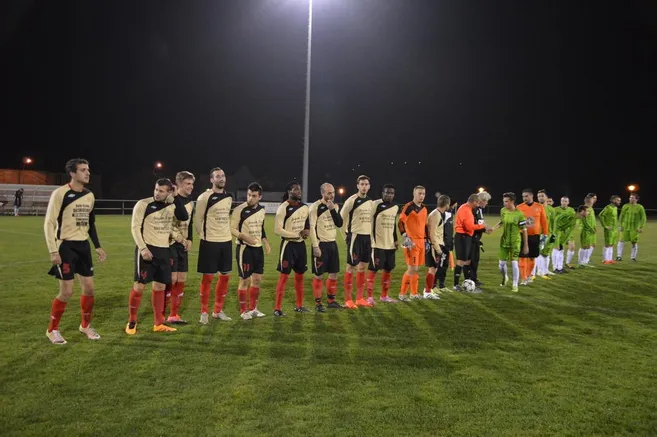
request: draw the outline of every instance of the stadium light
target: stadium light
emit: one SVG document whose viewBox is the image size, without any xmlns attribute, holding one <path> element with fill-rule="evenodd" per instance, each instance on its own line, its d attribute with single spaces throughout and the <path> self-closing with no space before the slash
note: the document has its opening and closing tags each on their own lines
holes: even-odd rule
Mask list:
<svg viewBox="0 0 657 437">
<path fill-rule="evenodd" d="M 485 191 L 485 187 L 479 187 L 478 190 L 479 193 L 481 193 Z"/>
<path fill-rule="evenodd" d="M 32 164 L 33 162 L 33 161 L 30 157 L 27 157 L 23 158 L 23 163 L 26 165 Z"/>
<path fill-rule="evenodd" d="M 158 163 L 157 161 L 154 165 L 154 167 L 157 169 L 162 169 L 163 165 L 162 163 L 158 161 Z"/>
<path fill-rule="evenodd" d="M 342 187 L 341 186 L 338 190 L 338 193 L 340 197 L 340 202 L 342 202 L 343 198 L 343 193 L 344 195 L 345 189 Z"/>
<path fill-rule="evenodd" d="M 302 192 L 302 201 L 307 204 L 308 201 L 308 183 L 309 161 L 309 152 L 310 116 L 310 94 L 311 72 L 311 58 L 312 36 L 312 22 L 313 0 L 308 0 L 308 26 L 307 49 L 306 89 L 305 108 L 304 137 L 303 163 L 302 182 L 303 191 Z"/>
<path fill-rule="evenodd" d="M 628 191 L 632 192 L 631 193 L 637 190 L 637 186 L 633 184 L 632 184 L 627 187 Z"/>
</svg>

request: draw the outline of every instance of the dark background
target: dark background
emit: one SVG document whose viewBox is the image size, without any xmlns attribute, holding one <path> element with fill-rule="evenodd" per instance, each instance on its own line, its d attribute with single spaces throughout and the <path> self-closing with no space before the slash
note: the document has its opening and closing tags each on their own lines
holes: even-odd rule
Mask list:
<svg viewBox="0 0 657 437">
<path fill-rule="evenodd" d="M 545 188 L 555 197 L 568 193 L 576 204 L 589 191 L 597 192 L 603 204 L 611 193 L 625 194 L 628 183 L 638 183 L 644 205 L 655 207 L 653 162 L 647 153 L 657 142 L 657 3 L 653 1 L 597 2 L 555 1 L 315 0 L 312 57 L 310 199 L 325 179 L 353 193 L 357 174 L 370 174 L 376 198 L 381 183 L 396 183 L 400 201 L 409 199 L 412 186 L 419 183 L 451 194 L 459 200 L 484 185 L 497 200 L 504 191 Z M 4 1 L 0 7 L 0 69 L 3 82 L 0 168 L 19 168 L 22 156 L 34 157 L 36 170 L 61 171 L 67 158 L 81 156 L 91 160 L 92 172 L 103 175 L 103 197 L 136 198 L 150 194 L 154 161 L 162 160 L 167 177 L 184 168 L 201 176 L 217 164 L 230 175 L 243 165 L 270 190 L 280 190 L 288 180 L 302 177 L 308 0 L 141 1 Z M 197 191 L 206 183 L 202 176 Z"/>
</svg>

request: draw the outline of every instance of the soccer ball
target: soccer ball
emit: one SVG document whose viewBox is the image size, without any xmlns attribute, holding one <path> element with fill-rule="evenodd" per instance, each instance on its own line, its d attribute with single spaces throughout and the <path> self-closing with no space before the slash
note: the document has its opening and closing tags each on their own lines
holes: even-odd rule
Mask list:
<svg viewBox="0 0 657 437">
<path fill-rule="evenodd" d="M 466 279 L 463 284 L 463 287 L 465 291 L 470 292 L 474 291 L 476 287 L 476 286 L 475 282 L 469 279 Z"/>
</svg>

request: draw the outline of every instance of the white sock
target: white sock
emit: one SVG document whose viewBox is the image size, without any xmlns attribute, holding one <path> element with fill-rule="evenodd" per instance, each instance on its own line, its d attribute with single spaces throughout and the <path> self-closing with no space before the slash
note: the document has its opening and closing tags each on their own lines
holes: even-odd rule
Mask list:
<svg viewBox="0 0 657 437">
<path fill-rule="evenodd" d="M 570 250 L 570 248 L 567 252 L 567 257 L 566 264 L 571 264 L 572 260 L 574 256 L 574 250 Z"/>
<path fill-rule="evenodd" d="M 505 276 L 507 275 L 507 265 L 506 261 L 500 260 L 499 261 L 498 267 L 500 272 Z"/>
<path fill-rule="evenodd" d="M 592 247 L 588 249 L 586 257 L 586 263 L 589 264 L 593 253 L 594 248 Z"/>
<path fill-rule="evenodd" d="M 636 258 L 638 251 L 638 243 L 636 243 L 632 245 L 631 255 L 631 259 L 636 259 Z"/>
<path fill-rule="evenodd" d="M 607 249 L 607 253 L 606 257 L 608 261 L 612 261 L 613 259 L 613 246 L 609 246 Z"/>
<path fill-rule="evenodd" d="M 544 257 L 544 265 L 545 273 L 549 272 L 550 264 L 551 260 L 551 256 L 549 255 L 548 255 Z"/>
<path fill-rule="evenodd" d="M 578 264 L 582 265 L 585 264 L 585 258 L 586 250 L 582 248 L 580 248 L 578 252 Z"/>
<path fill-rule="evenodd" d="M 602 250 L 602 262 L 607 261 L 608 248 L 605 245 Z"/>
<path fill-rule="evenodd" d="M 537 258 L 534 258 L 534 263 L 530 276 L 536 276 L 536 274 L 538 262 Z"/>
<path fill-rule="evenodd" d="M 518 261 L 513 259 L 512 264 L 512 274 L 513 286 L 516 287 L 518 286 L 519 276 L 520 275 Z"/>
<path fill-rule="evenodd" d="M 619 241 L 617 245 L 617 255 L 618 257 L 622 257 L 622 255 L 624 248 L 624 243 L 623 241 Z"/>
<path fill-rule="evenodd" d="M 558 260 L 559 270 L 563 270 L 564 266 L 565 253 L 564 250 L 560 250 L 559 253 Z"/>
<path fill-rule="evenodd" d="M 558 264 L 559 254 L 559 250 L 557 249 L 553 249 L 551 254 L 553 269 L 558 270 L 559 270 Z"/>
</svg>

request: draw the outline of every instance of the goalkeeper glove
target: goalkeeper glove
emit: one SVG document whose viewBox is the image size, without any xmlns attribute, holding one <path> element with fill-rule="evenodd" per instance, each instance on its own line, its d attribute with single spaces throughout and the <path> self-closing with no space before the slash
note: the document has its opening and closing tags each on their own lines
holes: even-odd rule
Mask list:
<svg viewBox="0 0 657 437">
<path fill-rule="evenodd" d="M 403 234 L 402 244 L 402 248 L 403 247 L 408 249 L 413 247 L 414 245 L 414 244 L 411 238 L 405 234 Z"/>
<path fill-rule="evenodd" d="M 540 250 L 543 250 L 546 244 L 547 236 L 545 235 L 541 235 L 540 239 L 540 243 L 539 246 Z"/>
</svg>

